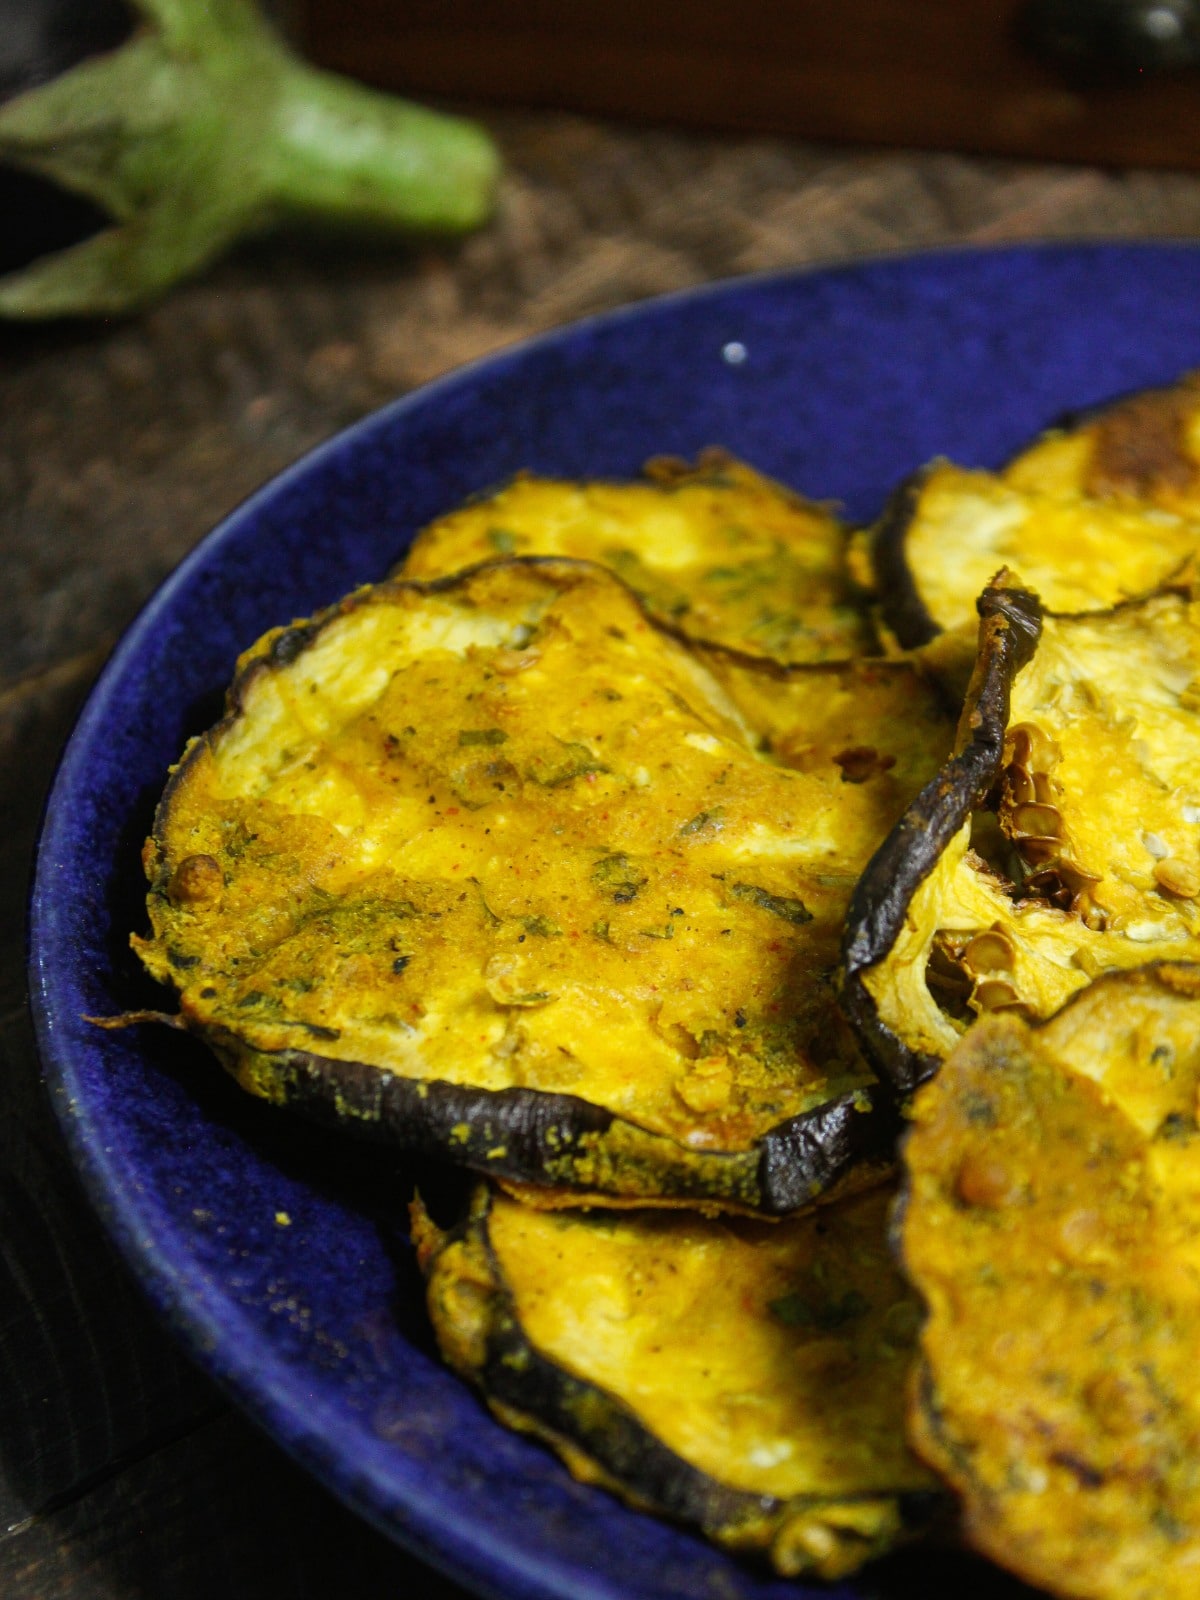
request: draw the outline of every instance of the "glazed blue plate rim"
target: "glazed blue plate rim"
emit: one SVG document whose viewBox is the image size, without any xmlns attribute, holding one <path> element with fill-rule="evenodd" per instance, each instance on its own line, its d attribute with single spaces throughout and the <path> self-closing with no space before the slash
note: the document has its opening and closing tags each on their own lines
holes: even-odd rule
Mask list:
<svg viewBox="0 0 1200 1600">
<path fill-rule="evenodd" d="M 94 1120 L 70 1045 L 60 1045 L 65 969 L 69 969 L 73 935 L 71 907 L 58 892 L 59 865 L 72 856 L 73 803 L 88 784 L 88 762 L 106 732 L 118 698 L 162 624 L 200 576 L 219 566 L 228 549 L 266 509 L 331 464 L 348 459 L 371 441 L 403 429 L 410 419 L 471 392 L 484 378 L 509 380 L 545 352 L 565 352 L 578 340 L 651 325 L 694 307 L 716 307 L 731 298 L 784 293 L 822 279 L 862 280 L 884 272 L 919 275 L 981 260 L 1027 262 L 1101 258 L 1136 263 L 1200 260 L 1200 251 L 1185 241 L 1021 245 L 997 251 L 970 247 L 877 258 L 717 282 L 627 306 L 510 346 L 398 399 L 324 442 L 253 494 L 219 524 L 173 571 L 140 612 L 106 665 L 67 745 L 46 809 L 30 906 L 31 995 L 39 1048 L 58 1117 L 89 1195 L 148 1294 L 204 1369 L 221 1382 L 263 1427 L 346 1501 L 388 1533 L 461 1581 L 488 1593 L 527 1600 L 559 1600 L 567 1593 L 614 1600 L 622 1593 L 603 1574 L 568 1572 L 515 1537 L 491 1537 L 424 1484 L 415 1463 L 400 1496 L 358 1473 L 353 1459 L 354 1431 L 342 1410 L 298 1393 L 295 1370 L 273 1350 L 237 1337 L 252 1326 L 221 1284 L 208 1279 L 193 1259 L 179 1259 L 147 1226 L 153 1220 L 105 1146 L 112 1133 Z M 645 454 L 656 453 L 655 441 L 648 439 Z"/>
</svg>

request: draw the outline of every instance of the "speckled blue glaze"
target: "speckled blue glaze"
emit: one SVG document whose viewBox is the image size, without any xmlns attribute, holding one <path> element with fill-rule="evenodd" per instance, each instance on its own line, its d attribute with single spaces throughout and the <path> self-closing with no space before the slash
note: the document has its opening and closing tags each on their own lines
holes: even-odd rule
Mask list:
<svg viewBox="0 0 1200 1600">
<path fill-rule="evenodd" d="M 138 851 L 166 771 L 187 736 L 214 720 L 237 653 L 268 626 L 300 616 L 387 570 L 422 523 L 521 468 L 575 476 L 633 474 L 646 456 L 721 444 L 815 498 L 839 500 L 854 519 L 871 517 L 897 479 L 935 454 L 992 466 L 1057 414 L 1200 366 L 1200 252 L 1186 245 L 1054 247 L 933 255 L 715 286 L 576 325 L 455 374 L 369 418 L 312 454 L 241 507 L 189 557 L 144 610 L 102 676 L 67 750 L 47 812 L 32 907 L 32 986 L 41 1051 L 58 1112 L 91 1195 L 154 1302 L 201 1363 L 302 1462 L 375 1523 L 482 1593 L 528 1600 L 771 1600 L 957 1592 L 931 1565 L 925 1585 L 887 1568 L 850 1586 L 808 1591 L 769 1578 L 571 1481 L 546 1451 L 499 1428 L 431 1355 L 403 1233 L 404 1174 L 364 1157 L 345 1164 L 327 1139 L 240 1095 L 196 1044 L 159 1028 L 100 1033 L 81 1018 L 160 1000 L 127 951 L 127 932 L 144 921 Z"/>
</svg>

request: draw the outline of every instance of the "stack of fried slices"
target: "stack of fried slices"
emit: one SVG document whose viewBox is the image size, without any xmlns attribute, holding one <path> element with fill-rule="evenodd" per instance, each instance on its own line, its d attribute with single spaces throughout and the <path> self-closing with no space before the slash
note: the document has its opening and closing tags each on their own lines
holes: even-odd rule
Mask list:
<svg viewBox="0 0 1200 1600">
<path fill-rule="evenodd" d="M 1187 1595 L 1200 1552 L 1200 1253 L 1190 1197 L 1200 1182 L 1200 628 L 1192 582 L 1200 537 L 1200 387 L 1188 380 L 1053 430 L 997 475 L 936 463 L 902 486 L 869 536 L 716 451 L 691 465 L 658 459 L 633 485 L 519 479 L 425 529 L 399 571 L 312 618 L 268 633 L 241 658 L 222 722 L 189 745 L 172 774 L 146 848 L 151 935 L 133 941 L 150 972 L 179 991 L 179 1014 L 246 1088 L 347 1129 L 441 1156 L 480 1175 L 460 1220 L 438 1227 L 417 1203 L 413 1227 L 441 1348 L 505 1421 L 545 1438 L 576 1473 L 794 1572 L 835 1578 L 938 1523 L 1034 1582 L 1079 1597 Z"/>
</svg>

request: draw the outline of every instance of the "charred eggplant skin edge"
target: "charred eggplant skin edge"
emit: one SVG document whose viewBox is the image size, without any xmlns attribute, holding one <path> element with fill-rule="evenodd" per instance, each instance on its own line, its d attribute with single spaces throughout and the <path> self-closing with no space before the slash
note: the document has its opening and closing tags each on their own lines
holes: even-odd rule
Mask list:
<svg viewBox="0 0 1200 1600">
<path fill-rule="evenodd" d="M 1005 470 L 1019 460 L 1032 448 L 1051 436 L 1076 433 L 1092 425 L 1106 421 L 1116 413 L 1137 403 L 1168 398 L 1187 388 L 1200 389 L 1200 370 L 1190 370 L 1172 382 L 1122 391 L 1103 400 L 1078 407 L 1069 408 L 1058 415 L 1035 436 L 1005 459 L 1000 470 Z"/>
<path fill-rule="evenodd" d="M 1033 592 L 996 582 L 977 601 L 981 620 L 979 655 L 963 718 L 960 750 L 924 788 L 867 865 L 851 899 L 843 948 L 842 1005 L 865 1050 L 896 1094 L 903 1099 L 938 1069 L 938 1058 L 906 1046 L 884 1023 L 863 980 L 865 973 L 885 959 L 903 928 L 910 900 L 972 811 L 982 805 L 1001 775 L 1012 685 L 1017 673 L 1032 659 L 1042 632 L 1042 607 Z"/>
<path fill-rule="evenodd" d="M 624 1402 L 587 1381 L 574 1376 L 540 1353 L 522 1331 L 514 1300 L 488 1237 L 489 1193 L 476 1202 L 469 1217 L 447 1236 L 442 1246 L 467 1238 L 486 1258 L 491 1279 L 486 1341 L 480 1370 L 467 1374 L 489 1399 L 536 1424 L 536 1431 L 565 1441 L 595 1463 L 607 1480 L 657 1511 L 718 1537 L 732 1537 L 741 1526 L 761 1526 L 807 1506 L 819 1511 L 832 1497 L 816 1495 L 787 1499 L 735 1489 L 716 1480 L 675 1453 L 647 1429 Z M 927 1525 L 942 1499 L 932 1491 L 909 1491 L 895 1496 L 904 1524 L 915 1531 Z M 840 1505 L 859 1497 L 866 1502 L 880 1499 L 877 1493 L 832 1496 Z"/>
<path fill-rule="evenodd" d="M 855 1088 L 780 1123 L 744 1151 L 692 1151 L 664 1135 L 653 1133 L 579 1097 L 519 1088 L 494 1091 L 440 1081 L 409 1080 L 363 1063 L 333 1059 L 305 1050 L 250 1051 L 232 1034 L 193 1024 L 184 1012 L 178 1022 L 208 1043 L 234 1077 L 267 1085 L 269 1097 L 326 1126 L 351 1126 L 361 1135 L 453 1159 L 497 1179 L 625 1199 L 674 1201 L 731 1206 L 780 1217 L 808 1207 L 860 1167 L 867 1183 L 892 1169 L 898 1123 L 888 1095 L 869 1086 Z M 242 716 L 247 689 L 260 674 L 293 663 L 331 621 L 359 605 L 364 591 L 358 589 L 314 617 L 280 629 L 265 652 L 250 657 L 227 690 L 225 716 L 192 743 L 170 776 L 155 812 L 151 838 L 161 847 L 170 807 L 189 766 Z M 421 582 L 392 576 L 373 586 L 376 591 L 410 589 L 427 594 L 454 591 L 472 569 Z M 570 557 L 509 557 L 523 565 L 566 572 L 591 566 Z M 165 874 L 153 878 L 150 892 L 165 892 Z"/>
<path fill-rule="evenodd" d="M 241 667 L 226 691 L 224 711 L 218 721 L 195 738 L 172 770 L 155 810 L 150 837 L 161 839 L 170 806 L 187 769 L 205 744 L 212 748 L 243 714 L 246 694 L 259 675 L 291 664 L 315 641 L 329 624 L 357 608 L 367 590 L 377 593 L 412 591 L 424 595 L 451 593 L 478 571 L 502 564 L 544 569 L 551 574 L 590 571 L 595 563 L 571 556 L 529 554 L 482 560 L 459 571 L 428 579 L 406 579 L 398 569 L 375 583 L 361 586 L 311 617 L 278 629 L 266 651 L 254 654 Z M 652 629 L 691 649 L 697 648 L 740 665 L 751 666 L 780 681 L 801 674 L 815 673 L 832 676 L 851 663 L 841 660 L 807 663 L 783 663 L 755 656 L 730 645 L 696 639 L 667 619 L 655 615 L 619 575 L 607 569 L 609 578 L 622 587 Z M 909 670 L 907 664 L 894 663 L 884 656 L 857 657 L 877 668 Z M 485 500 L 495 491 L 485 491 L 479 496 Z"/>
<path fill-rule="evenodd" d="M 883 619 L 903 649 L 915 649 L 929 642 L 943 630 L 926 609 L 906 553 L 907 536 L 927 479 L 939 464 L 936 460 L 903 479 L 891 493 L 881 515 L 870 531 L 870 560 Z M 1073 433 L 1108 419 L 1137 403 L 1170 395 L 1190 380 L 1200 390 L 1195 372 L 1176 383 L 1126 391 L 1092 405 L 1062 413 L 1005 459 L 1000 470 L 1005 471 L 1050 435 Z"/>
<path fill-rule="evenodd" d="M 734 1205 L 767 1216 L 785 1216 L 808 1206 L 860 1167 L 878 1178 L 891 1163 L 898 1124 L 886 1093 L 851 1090 L 776 1126 L 748 1150 L 694 1152 L 576 1096 L 519 1088 L 488 1090 L 446 1082 L 407 1079 L 373 1066 L 291 1049 L 275 1053 L 252 1052 L 250 1076 L 269 1085 L 271 1096 L 316 1123 L 354 1129 L 358 1134 L 424 1153 L 443 1155 L 494 1178 L 617 1198 Z M 207 1030 L 201 1034 L 239 1079 L 249 1054 L 239 1041 Z"/>
<path fill-rule="evenodd" d="M 907 554 L 907 535 L 927 480 L 937 462 L 910 474 L 894 489 L 870 535 L 870 558 L 883 618 L 902 648 L 914 649 L 928 643 L 942 631 L 928 611 L 921 597 Z"/>
</svg>

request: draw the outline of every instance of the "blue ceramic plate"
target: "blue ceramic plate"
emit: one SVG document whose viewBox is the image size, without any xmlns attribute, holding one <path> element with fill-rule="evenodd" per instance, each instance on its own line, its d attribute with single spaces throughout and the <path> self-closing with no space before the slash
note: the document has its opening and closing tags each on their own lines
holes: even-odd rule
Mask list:
<svg viewBox="0 0 1200 1600">
<path fill-rule="evenodd" d="M 794 1600 L 804 1590 L 767 1577 L 572 1480 L 542 1448 L 502 1430 L 432 1355 L 402 1226 L 407 1174 L 393 1158 L 344 1160 L 328 1139 L 239 1094 L 198 1045 L 162 1029 L 99 1033 L 81 1018 L 161 1002 L 128 953 L 127 933 L 144 921 L 138 851 L 167 768 L 189 735 L 214 720 L 237 653 L 267 627 L 303 614 L 384 573 L 426 521 L 521 468 L 569 476 L 632 476 L 649 454 L 688 455 L 717 442 L 815 498 L 839 500 L 854 519 L 870 518 L 897 479 L 939 452 L 967 464 L 994 465 L 1057 414 L 1200 366 L 1200 252 L 1186 246 L 1088 246 L 926 256 L 715 286 L 574 326 L 463 371 L 385 409 L 316 451 L 241 507 L 188 558 L 147 607 L 110 662 L 71 740 L 51 799 L 38 864 L 32 923 L 33 983 L 41 1050 L 67 1136 L 93 1198 L 151 1297 L 195 1356 L 292 1454 L 376 1524 L 481 1592 L 524 1600 Z M 963 1577 L 921 1555 L 823 1595 L 890 1596 L 959 1592 Z"/>
</svg>

